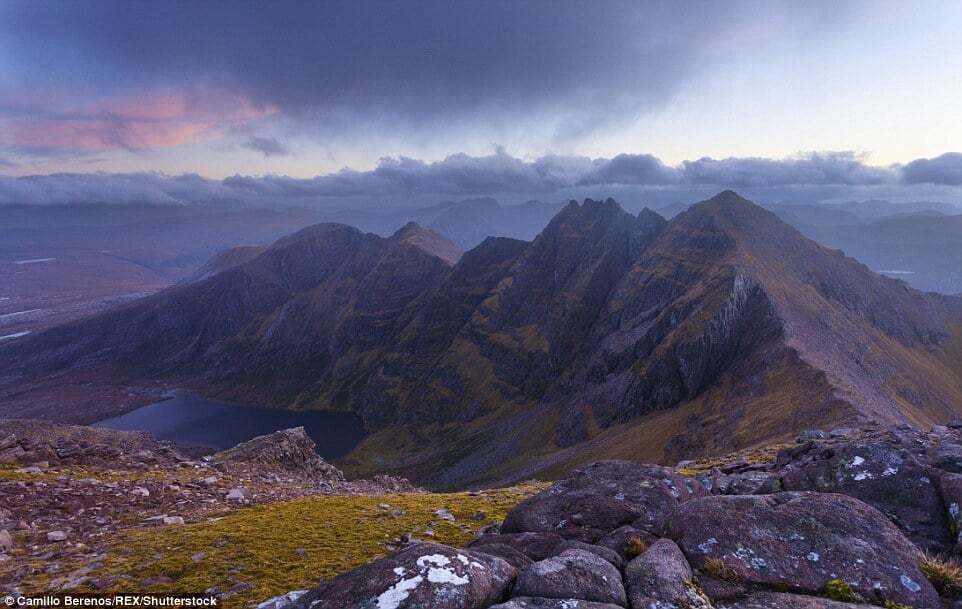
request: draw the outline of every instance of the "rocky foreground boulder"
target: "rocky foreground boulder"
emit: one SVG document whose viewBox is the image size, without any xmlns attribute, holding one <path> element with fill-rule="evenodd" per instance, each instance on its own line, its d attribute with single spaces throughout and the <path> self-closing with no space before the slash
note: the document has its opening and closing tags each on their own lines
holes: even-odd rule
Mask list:
<svg viewBox="0 0 962 609">
<path fill-rule="evenodd" d="M 592 542 L 621 526 L 629 524 L 655 534 L 660 534 L 676 506 L 692 497 L 708 494 L 705 488 L 696 480 L 681 475 L 670 468 L 624 461 L 602 461 L 581 468 L 546 491 L 524 501 L 507 516 L 502 527 L 502 532 L 555 532 L 566 538 Z"/>
<path fill-rule="evenodd" d="M 908 428 L 811 431 L 767 458 L 749 455 L 708 463 L 687 463 L 671 468 L 620 461 L 597 462 L 582 468 L 511 510 L 500 528 L 479 534 L 464 550 L 422 543 L 339 576 L 299 598 L 293 606 L 303 609 L 761 609 L 962 608 L 962 568 L 955 567 L 962 507 L 962 428 L 938 427 L 928 432 Z"/>
<path fill-rule="evenodd" d="M 852 497 L 828 493 L 779 493 L 759 496 L 716 496 L 691 501 L 679 507 L 672 520 L 670 533 L 691 563 L 701 570 L 721 574 L 750 586 L 791 589 L 817 595 L 825 590 L 828 582 L 840 579 L 856 594 L 883 604 L 887 601 L 923 608 L 939 606 L 938 595 L 918 567 L 918 549 L 879 511 Z"/>
<path fill-rule="evenodd" d="M 438 544 L 421 543 L 410 546 L 391 556 L 358 568 L 321 585 L 295 600 L 295 606 L 316 609 L 346 609 L 350 607 L 378 609 L 426 608 L 449 609 L 483 609 L 504 598 L 516 576 L 516 570 L 504 560 L 483 553 L 456 549 Z"/>
</svg>

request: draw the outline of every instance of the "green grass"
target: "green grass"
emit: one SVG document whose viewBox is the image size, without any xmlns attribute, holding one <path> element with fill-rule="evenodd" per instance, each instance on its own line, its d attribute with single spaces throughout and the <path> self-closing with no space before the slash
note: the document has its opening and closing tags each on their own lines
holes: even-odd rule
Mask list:
<svg viewBox="0 0 962 609">
<path fill-rule="evenodd" d="M 108 591 L 201 592 L 213 586 L 225 592 L 238 582 L 248 582 L 253 588 L 230 598 L 231 607 L 245 606 L 286 591 L 311 587 L 321 578 L 328 578 L 388 553 L 387 545 L 408 532 L 418 538 L 457 546 L 468 542 L 479 528 L 504 518 L 508 511 L 523 499 L 545 488 L 541 484 L 471 493 L 386 495 L 382 496 L 320 496 L 242 509 L 215 520 L 190 525 L 128 530 L 117 535 L 99 568 L 90 576 L 118 578 Z M 43 562 L 37 562 L 34 576 L 26 578 L 20 588 L 26 593 L 46 593 L 50 575 L 43 574 Z M 145 587 L 140 582 L 152 576 L 168 576 L 173 582 Z M 455 514 L 456 522 L 444 521 L 433 514 L 442 507 Z M 424 534 L 429 525 L 433 529 L 434 537 Z M 64 573 L 80 565 L 65 565 Z M 195 561 L 194 556 L 204 554 L 203 558 Z"/>
</svg>

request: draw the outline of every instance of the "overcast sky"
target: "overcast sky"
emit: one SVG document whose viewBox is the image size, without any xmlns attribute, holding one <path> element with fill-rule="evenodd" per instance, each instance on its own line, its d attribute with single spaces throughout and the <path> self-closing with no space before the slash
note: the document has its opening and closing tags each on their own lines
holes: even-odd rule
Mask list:
<svg viewBox="0 0 962 609">
<path fill-rule="evenodd" d="M 550 192 L 573 185 L 784 184 L 961 185 L 962 176 L 962 96 L 962 2 L 616 2 L 512 1 L 456 2 L 180 2 L 8 0 L 0 4 L 0 175 L 0 201 L 26 196 L 51 180 L 17 181 L 9 177 L 68 172 L 195 174 L 214 180 L 204 187 L 273 193 L 404 193 Z M 70 176 L 75 185 L 104 176 Z"/>
</svg>

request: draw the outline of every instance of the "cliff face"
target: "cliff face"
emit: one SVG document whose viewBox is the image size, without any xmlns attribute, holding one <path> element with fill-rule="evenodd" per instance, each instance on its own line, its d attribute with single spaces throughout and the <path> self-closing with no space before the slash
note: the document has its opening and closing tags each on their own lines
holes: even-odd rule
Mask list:
<svg viewBox="0 0 962 609">
<path fill-rule="evenodd" d="M 770 213 L 728 191 L 692 207 L 669 223 L 648 209 L 633 217 L 611 200 L 568 204 L 533 242 L 491 238 L 462 256 L 439 236 L 410 224 L 387 240 L 340 225 L 319 225 L 281 240 L 251 261 L 100 317 L 52 331 L 4 348 L 18 363 L 0 365 L 0 403 L 14 413 L 34 393 L 10 390 L 12 384 L 42 388 L 106 376 L 128 383 L 163 380 L 222 398 L 288 407 L 350 409 L 361 415 L 372 434 L 343 464 L 359 474 L 388 469 L 441 485 L 515 478 L 558 470 L 603 455 L 661 460 L 728 450 L 774 440 L 808 425 L 870 420 L 928 423 L 955 417 L 962 402 L 962 311 L 958 299 L 920 294 L 804 237 Z"/>
</svg>

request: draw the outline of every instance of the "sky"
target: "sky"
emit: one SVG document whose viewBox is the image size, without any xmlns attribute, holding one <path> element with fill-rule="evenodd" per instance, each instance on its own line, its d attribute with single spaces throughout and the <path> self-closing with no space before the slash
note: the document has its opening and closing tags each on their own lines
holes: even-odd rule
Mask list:
<svg viewBox="0 0 962 609">
<path fill-rule="evenodd" d="M 866 193 L 962 200 L 962 2 L 819 1 L 639 2 L 498 1 L 188 2 L 8 0 L 0 4 L 0 202 L 65 202 L 86 199 L 390 196 L 565 193 L 583 187 L 683 188 L 710 184 L 726 187 L 862 188 Z"/>
</svg>

